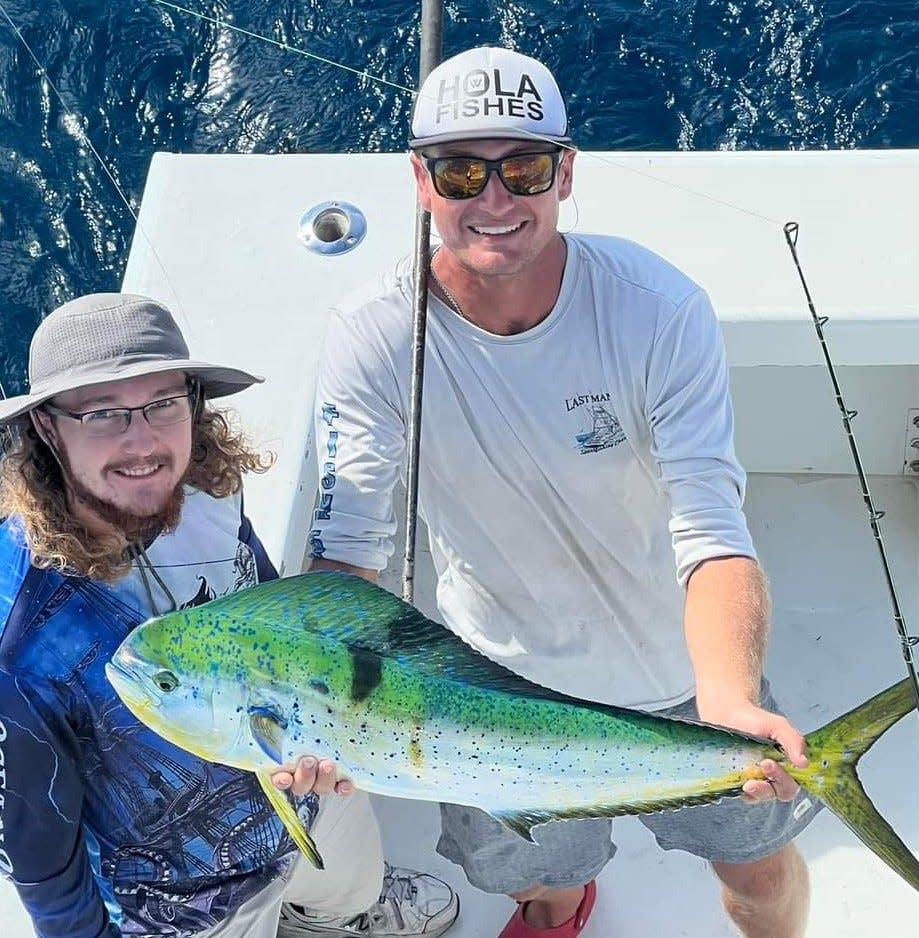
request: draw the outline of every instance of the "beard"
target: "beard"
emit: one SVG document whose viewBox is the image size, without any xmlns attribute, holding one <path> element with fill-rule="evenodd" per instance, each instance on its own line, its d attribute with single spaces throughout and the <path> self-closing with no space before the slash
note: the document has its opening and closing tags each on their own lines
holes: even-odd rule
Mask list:
<svg viewBox="0 0 919 938">
<path fill-rule="evenodd" d="M 59 455 L 64 469 L 68 487 L 72 496 L 101 520 L 123 535 L 129 544 L 140 544 L 146 546 L 160 534 L 173 532 L 179 523 L 185 498 L 183 479 L 178 483 L 161 506 L 150 512 L 138 513 L 125 509 L 96 495 L 74 475 L 65 451 L 61 451 Z M 152 456 L 151 462 L 161 463 L 170 469 L 173 461 L 167 453 Z M 119 468 L 115 465 L 107 467 L 109 470 Z"/>
</svg>

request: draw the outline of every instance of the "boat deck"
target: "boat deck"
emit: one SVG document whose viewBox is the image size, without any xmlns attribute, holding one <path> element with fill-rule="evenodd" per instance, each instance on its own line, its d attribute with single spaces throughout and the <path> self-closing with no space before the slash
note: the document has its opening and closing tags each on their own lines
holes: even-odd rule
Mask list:
<svg viewBox="0 0 919 938">
<path fill-rule="evenodd" d="M 827 332 L 849 406 L 861 411 L 855 425 L 875 501 L 887 514 L 881 524 L 907 623 L 919 633 L 919 501 L 911 419 L 919 413 L 919 245 L 913 226 L 919 211 L 919 152 L 579 154 L 576 204 L 562 207 L 562 229 L 619 233 L 649 245 L 694 275 L 709 290 L 724 327 L 737 417 L 737 453 L 750 474 L 746 511 L 774 596 L 774 629 L 767 668 L 776 696 L 801 730 L 813 729 L 906 675 L 883 575 L 825 369 L 780 228 L 787 219 L 801 222 L 800 249 L 819 312 L 833 316 Z M 175 310 L 194 354 L 239 365 L 270 379 L 233 401 L 254 440 L 278 453 L 276 468 L 247 487 L 247 507 L 270 552 L 286 573 L 301 568 L 316 482 L 309 428 L 315 365 L 329 307 L 342 293 L 412 250 L 413 191 L 405 155 L 187 156 L 160 154 L 153 160 L 123 289 L 159 297 Z M 725 938 L 733 934 L 720 909 L 716 885 L 704 862 L 683 853 L 663 853 L 638 821 L 624 817 L 613 824 L 619 852 L 600 877 L 599 899 L 584 938 Z M 808 938 L 855 938 L 900 932 L 919 916 L 919 896 L 825 810 L 797 842 L 811 869 L 813 900 Z M 441 874 L 460 892 L 462 907 L 454 938 L 491 938 L 513 910 L 509 899 L 484 895 L 466 884 L 462 872 L 434 854 L 438 822 L 436 805 L 381 799 L 376 802 L 390 861 Z M 878 809 L 919 854 L 919 716 L 910 715 L 893 728 L 862 761 L 861 776 Z M 301 213 L 325 200 L 344 200 L 365 209 L 368 234 L 358 249 L 337 257 L 308 254 L 295 238 Z M 11 938 L 32 932 L 9 885 L 0 882 L 0 920 Z M 419 538 L 416 602 L 429 615 L 433 610 L 431 572 L 422 532 Z M 383 582 L 398 593 L 398 561 Z"/>
</svg>

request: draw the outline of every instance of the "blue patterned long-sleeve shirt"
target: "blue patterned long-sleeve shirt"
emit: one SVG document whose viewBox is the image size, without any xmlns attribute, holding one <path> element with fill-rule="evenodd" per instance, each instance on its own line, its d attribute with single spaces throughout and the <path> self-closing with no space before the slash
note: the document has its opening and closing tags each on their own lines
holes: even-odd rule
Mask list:
<svg viewBox="0 0 919 938">
<path fill-rule="evenodd" d="M 295 849 L 252 774 L 210 763 L 176 748 L 139 723 L 121 703 L 104 675 L 104 666 L 127 633 L 150 615 L 199 603 L 276 575 L 242 511 L 240 498 L 215 499 L 190 489 L 180 524 L 175 532 L 159 537 L 138 556 L 131 573 L 114 587 L 33 567 L 16 519 L 0 525 L 0 854 L 0 871 L 14 883 L 40 938 L 93 938 L 123 935 L 157 935 L 186 938 L 215 925 L 267 885 L 286 865 Z"/>
</svg>

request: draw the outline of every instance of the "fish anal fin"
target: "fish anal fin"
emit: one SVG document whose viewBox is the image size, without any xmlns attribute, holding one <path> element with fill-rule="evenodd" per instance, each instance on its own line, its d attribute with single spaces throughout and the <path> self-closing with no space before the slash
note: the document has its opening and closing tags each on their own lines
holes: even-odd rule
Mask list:
<svg viewBox="0 0 919 938">
<path fill-rule="evenodd" d="M 317 869 L 324 869 L 324 862 L 313 840 L 286 794 L 274 787 L 269 776 L 266 772 L 259 771 L 255 773 L 259 783 L 268 800 L 280 818 L 291 837 L 304 855 Z"/>
<path fill-rule="evenodd" d="M 487 812 L 496 820 L 529 842 L 538 843 L 538 837 L 533 836 L 533 828 L 550 822 L 597 818 L 611 818 L 619 816 L 653 813 L 664 810 L 675 810 L 685 806 L 713 803 L 725 797 L 738 795 L 742 792 L 739 787 L 735 790 L 723 790 L 703 793 L 693 796 L 682 795 L 676 799 L 658 799 L 611 805 L 607 804 L 584 805 L 565 809 L 541 809 L 537 808 L 518 810 L 498 809 Z"/>
<path fill-rule="evenodd" d="M 540 812 L 519 811 L 489 812 L 493 818 L 528 842 L 536 844 L 536 842 L 532 835 L 532 827 L 554 819 L 550 817 L 543 820 L 533 819 Z"/>
</svg>

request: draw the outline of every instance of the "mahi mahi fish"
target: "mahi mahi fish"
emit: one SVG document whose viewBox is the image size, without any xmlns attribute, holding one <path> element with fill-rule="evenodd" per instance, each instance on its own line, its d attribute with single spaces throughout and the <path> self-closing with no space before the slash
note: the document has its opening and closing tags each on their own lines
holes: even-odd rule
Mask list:
<svg viewBox="0 0 919 938">
<path fill-rule="evenodd" d="M 572 698 L 528 681 L 478 653 L 448 630 L 384 589 L 353 575 L 325 570 L 275 580 L 140 624 L 125 640 L 106 667 L 108 677 L 123 702 L 139 720 L 176 745 L 207 760 L 252 771 L 300 849 L 318 867 L 323 860 L 288 799 L 270 783 L 269 771 L 306 753 L 330 757 L 360 787 L 372 793 L 477 806 L 525 838 L 534 840 L 533 829 L 549 821 L 655 812 L 739 795 L 745 780 L 764 777 L 759 762 L 773 758 L 808 792 L 823 801 L 867 846 L 918 890 L 919 862 L 869 800 L 854 770 L 857 762 L 882 733 L 915 706 L 910 680 L 902 681 L 807 736 L 808 767 L 796 768 L 773 742 L 726 729 Z"/>
</svg>

